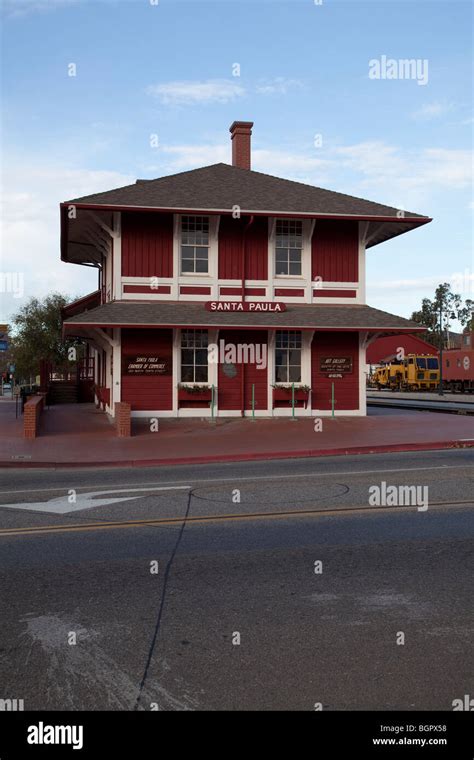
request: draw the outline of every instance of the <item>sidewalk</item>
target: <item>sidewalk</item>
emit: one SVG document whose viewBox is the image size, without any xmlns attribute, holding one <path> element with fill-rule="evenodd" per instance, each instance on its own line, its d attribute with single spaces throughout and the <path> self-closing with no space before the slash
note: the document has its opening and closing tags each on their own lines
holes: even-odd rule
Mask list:
<svg viewBox="0 0 474 760">
<path fill-rule="evenodd" d="M 408 450 L 422 450 L 474 446 L 474 426 L 471 418 L 454 415 L 415 413 L 372 414 L 364 418 L 350 417 L 322 418 L 322 431 L 316 433 L 314 419 L 306 418 L 294 422 L 289 419 L 221 419 L 214 423 L 199 419 L 159 420 L 159 432 L 150 433 L 147 421 L 134 421 L 132 438 L 118 438 L 108 417 L 90 404 L 52 406 L 43 413 L 39 437 L 31 441 L 23 439 L 22 418 L 15 420 L 15 404 L 2 403 L 0 407 L 0 467 L 37 466 L 136 466 L 318 456 Z"/>
</svg>

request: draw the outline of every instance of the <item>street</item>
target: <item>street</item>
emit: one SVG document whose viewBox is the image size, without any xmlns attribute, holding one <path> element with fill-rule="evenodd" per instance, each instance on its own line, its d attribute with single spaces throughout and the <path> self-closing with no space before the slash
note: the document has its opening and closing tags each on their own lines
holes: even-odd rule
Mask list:
<svg viewBox="0 0 474 760">
<path fill-rule="evenodd" d="M 71 470 L 1 470 L 0 475 L 0 564 L 2 573 L 0 655 L 0 699 L 24 699 L 25 710 L 286 710 L 452 710 L 452 701 L 472 692 L 472 588 L 474 513 L 472 452 L 468 450 L 150 468 Z M 429 489 L 429 508 L 423 512 L 415 506 L 369 506 L 369 488 L 382 482 L 396 486 L 420 485 Z"/>
</svg>

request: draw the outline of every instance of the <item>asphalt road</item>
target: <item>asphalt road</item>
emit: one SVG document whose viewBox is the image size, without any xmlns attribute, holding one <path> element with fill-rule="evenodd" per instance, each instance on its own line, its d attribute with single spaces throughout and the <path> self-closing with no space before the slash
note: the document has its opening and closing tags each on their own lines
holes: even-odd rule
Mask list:
<svg viewBox="0 0 474 760">
<path fill-rule="evenodd" d="M 93 470 L 5 470 L 0 473 L 0 616 L 0 698 L 24 699 L 25 709 L 160 710 L 313 709 L 318 702 L 327 710 L 402 709 L 451 710 L 453 700 L 473 693 L 472 590 L 474 511 L 472 451 L 451 451 L 164 468 Z M 422 512 L 415 506 L 369 506 L 369 488 L 384 481 L 389 485 L 416 485 L 429 490 L 428 508 Z"/>
</svg>

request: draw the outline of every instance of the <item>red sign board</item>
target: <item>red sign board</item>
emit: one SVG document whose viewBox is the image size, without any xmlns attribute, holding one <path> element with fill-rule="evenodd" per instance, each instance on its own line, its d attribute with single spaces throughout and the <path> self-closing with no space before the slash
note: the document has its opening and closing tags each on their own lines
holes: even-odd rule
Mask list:
<svg viewBox="0 0 474 760">
<path fill-rule="evenodd" d="M 131 355 L 128 354 L 122 357 L 122 375 L 166 375 L 171 374 L 171 357 L 165 356 L 157 356 L 139 355 L 135 354 Z"/>
<path fill-rule="evenodd" d="M 271 302 L 259 301 L 253 302 L 231 301 L 211 301 L 205 303 L 205 307 L 208 311 L 215 312 L 233 312 L 278 313 L 286 311 L 286 304 L 281 302 Z"/>
<path fill-rule="evenodd" d="M 321 357 L 320 364 L 320 372 L 335 373 L 338 374 L 328 375 L 334 377 L 341 376 L 341 373 L 352 373 L 352 357 Z"/>
</svg>

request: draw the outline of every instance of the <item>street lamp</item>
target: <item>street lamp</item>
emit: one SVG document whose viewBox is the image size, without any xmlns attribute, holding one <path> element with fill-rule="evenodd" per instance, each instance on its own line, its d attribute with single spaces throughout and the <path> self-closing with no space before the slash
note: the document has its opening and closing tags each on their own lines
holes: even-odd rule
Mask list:
<svg viewBox="0 0 474 760">
<path fill-rule="evenodd" d="M 443 388 L 443 319 L 445 314 L 451 319 L 455 319 L 456 315 L 453 310 L 448 316 L 447 311 L 443 307 L 443 303 L 444 302 L 440 301 L 439 310 L 439 384 L 438 395 L 442 396 L 444 395 Z"/>
</svg>

